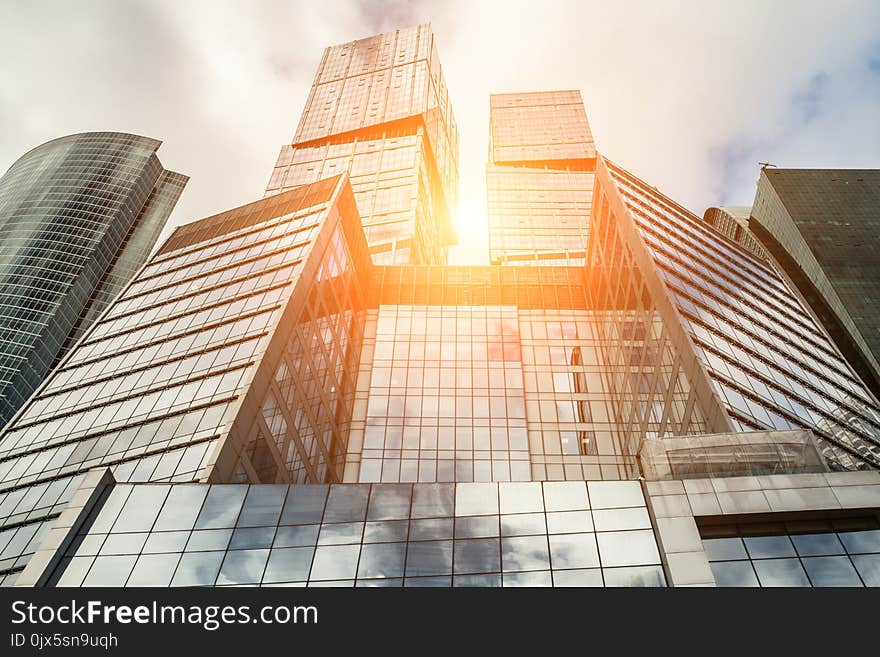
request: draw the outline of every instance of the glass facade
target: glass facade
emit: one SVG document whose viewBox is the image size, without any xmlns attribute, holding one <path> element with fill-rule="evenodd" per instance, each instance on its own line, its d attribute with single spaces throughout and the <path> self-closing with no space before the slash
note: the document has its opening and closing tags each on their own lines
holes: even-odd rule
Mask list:
<svg viewBox="0 0 880 657">
<path fill-rule="evenodd" d="M 163 169 L 156 155 L 160 141 L 135 135 L 119 133 L 83 133 L 55 139 L 24 154 L 0 179 L 0 428 L 8 422 L 54 366 L 90 326 L 146 260 L 188 178 Z"/>
<path fill-rule="evenodd" d="M 876 527 L 775 522 L 773 512 L 802 512 L 806 503 L 875 517 L 880 498 L 880 473 L 854 471 L 880 466 L 880 409 L 870 392 L 774 266 L 615 164 L 597 155 L 578 91 L 492 96 L 489 195 L 493 266 L 447 266 L 444 257 L 457 180 L 457 136 L 430 29 L 419 25 L 326 50 L 293 144 L 284 148 L 264 199 L 179 227 L 90 327 L 0 436 L 0 582 L 63 586 L 651 586 L 740 582 L 877 583 Z M 695 516 L 764 513 L 760 529 L 747 516 L 698 530 Z M 144 214 L 163 213 L 174 192 L 152 191 Z M 789 546 L 791 554 L 757 550 L 768 536 Z M 800 552 L 820 535 L 836 552 Z M 48 532 L 64 509 L 70 522 Z M 129 242 L 147 241 L 153 222 Z"/>
<path fill-rule="evenodd" d="M 761 171 L 749 226 L 793 282 L 843 354 L 876 396 L 880 398 L 880 293 L 876 279 L 880 259 L 877 234 L 880 229 L 880 171 L 853 169 L 781 169 L 765 167 Z"/>
<path fill-rule="evenodd" d="M 107 494 L 99 511 L 78 534 L 51 577 L 53 586 L 444 586 L 666 586 L 659 553 L 639 482 L 549 482 L 525 483 L 274 485 L 115 485 Z"/>
<path fill-rule="evenodd" d="M 763 523 L 747 522 L 701 528 L 703 542 L 717 585 L 727 587 L 880 587 L 880 525 L 875 517 L 862 517 Z"/>
<path fill-rule="evenodd" d="M 596 151 L 579 90 L 531 93 L 499 94 L 490 96 L 490 160 L 486 171 L 488 206 L 490 263 L 508 265 L 583 265 L 589 232 Z"/>
<path fill-rule="evenodd" d="M 0 475 L 5 525 L 32 524 L 57 514 L 58 497 L 71 494 L 76 478 L 94 466 L 110 466 L 118 481 L 190 481 L 216 476 L 228 481 L 324 481 L 338 478 L 329 467 L 336 453 L 345 453 L 346 407 L 351 408 L 353 386 L 348 367 L 357 361 L 359 299 L 352 253 L 363 262 L 368 258 L 350 189 L 341 177 L 279 195 L 178 228 L 0 436 Z M 17 543 L 7 547 L 10 568 L 22 566 L 21 555 L 9 552 Z M 344 230 L 353 235 L 351 243 L 343 240 Z M 353 226 L 342 229 L 342 216 Z"/>
<path fill-rule="evenodd" d="M 677 334 L 673 340 L 687 361 L 690 350 L 697 358 L 689 367 L 691 379 L 702 381 L 707 374 L 714 394 L 705 397 L 702 414 L 709 420 L 718 413 L 714 407 L 719 401 L 728 417 L 705 427 L 712 432 L 810 428 L 815 432 L 827 463 L 836 469 L 860 469 L 880 466 L 880 407 L 829 337 L 782 278 L 768 263 L 727 239 L 655 189 L 605 159 L 596 217 L 612 216 L 616 230 L 626 233 L 623 248 L 628 253 L 638 253 L 638 268 L 624 268 L 624 277 L 650 277 L 654 282 L 645 289 L 656 304 L 674 306 L 666 309 L 666 328 Z M 618 245 L 598 239 L 590 245 L 599 265 L 618 254 Z"/>
<path fill-rule="evenodd" d="M 265 193 L 269 195 L 348 171 L 374 263 L 446 263 L 448 245 L 454 242 L 450 213 L 456 208 L 458 179 L 458 133 L 440 63 L 435 39 L 429 25 L 422 25 L 326 48 L 292 144 L 282 148 Z"/>
</svg>

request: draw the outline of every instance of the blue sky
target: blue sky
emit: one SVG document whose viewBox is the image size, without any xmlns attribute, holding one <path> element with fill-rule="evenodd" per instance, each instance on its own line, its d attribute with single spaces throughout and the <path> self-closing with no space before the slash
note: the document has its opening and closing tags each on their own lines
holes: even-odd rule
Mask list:
<svg viewBox="0 0 880 657">
<path fill-rule="evenodd" d="M 0 0 L 0 171 L 33 146 L 60 135 L 89 130 L 122 130 L 163 139 L 162 163 L 192 177 L 170 223 L 184 223 L 260 197 L 281 144 L 291 139 L 324 46 L 423 21 L 432 21 L 461 134 L 462 242 L 456 260 L 478 262 L 484 258 L 484 170 L 488 135 L 488 93 L 579 87 L 600 151 L 698 213 L 713 204 L 748 205 L 752 201 L 759 160 L 790 167 L 880 168 L 880 1 L 781 1 L 601 2 L 446 0 L 431 2 L 325 1 L 151 1 L 81 0 L 70 2 Z"/>
</svg>

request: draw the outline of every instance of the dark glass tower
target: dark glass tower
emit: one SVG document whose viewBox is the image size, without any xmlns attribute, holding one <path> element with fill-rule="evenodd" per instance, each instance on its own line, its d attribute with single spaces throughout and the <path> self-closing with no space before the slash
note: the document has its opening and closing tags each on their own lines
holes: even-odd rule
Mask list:
<svg viewBox="0 0 880 657">
<path fill-rule="evenodd" d="M 761 172 L 749 226 L 791 279 L 837 345 L 876 396 L 880 394 L 880 260 L 880 170 L 840 170 L 764 168 Z"/>
<path fill-rule="evenodd" d="M 161 142 L 140 136 L 118 133 L 84 133 L 55 139 L 23 155 L 0 180 L 0 426 L 6 424 L 51 369 L 96 319 L 148 257 L 188 178 L 164 169 L 155 154 Z"/>
</svg>

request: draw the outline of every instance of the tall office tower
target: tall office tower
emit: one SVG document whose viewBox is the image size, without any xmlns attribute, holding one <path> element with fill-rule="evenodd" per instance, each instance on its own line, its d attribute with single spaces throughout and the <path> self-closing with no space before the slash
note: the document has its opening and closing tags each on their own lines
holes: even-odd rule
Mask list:
<svg viewBox="0 0 880 657">
<path fill-rule="evenodd" d="M 149 254 L 189 178 L 164 169 L 155 154 L 161 142 L 145 137 L 120 133 L 83 133 L 52 140 L 23 155 L 0 180 L 0 428 L 13 416 L 53 366 L 83 334 L 140 267 Z"/>
<path fill-rule="evenodd" d="M 602 336 L 614 347 L 616 361 L 632 363 L 633 373 L 613 382 L 616 396 L 628 404 L 618 416 L 622 433 L 639 438 L 668 435 L 670 422 L 675 436 L 685 433 L 774 430 L 808 428 L 814 431 L 824 456 L 831 467 L 844 470 L 880 467 L 880 409 L 875 399 L 825 332 L 770 264 L 721 235 L 675 202 L 621 168 L 600 158 L 589 268 L 596 301 L 617 297 L 621 313 L 610 315 Z M 684 373 L 688 384 L 671 392 L 666 373 L 673 381 Z M 699 425 L 683 432 L 678 429 L 689 417 Z"/>
<path fill-rule="evenodd" d="M 880 268 L 880 170 L 824 170 L 763 168 L 761 172 L 749 226 L 794 283 L 842 352 L 875 395 L 880 395 L 880 288 L 877 275 Z"/>
<path fill-rule="evenodd" d="M 177 228 L 0 435 L 0 519 L 15 532 L 0 555 L 0 572 L 17 573 L 30 557 L 36 542 L 91 467 L 109 466 L 118 481 L 324 482 L 340 480 L 360 344 L 361 304 L 358 265 L 369 260 L 349 185 L 338 176 Z"/>
<path fill-rule="evenodd" d="M 488 204 L 490 263 L 495 264 L 544 265 L 556 264 L 583 265 L 589 232 L 596 152 L 580 91 L 552 91 L 545 92 L 492 95 L 490 99 L 490 131 L 489 162 L 486 175 Z"/>
<path fill-rule="evenodd" d="M 451 215 L 457 204 L 459 136 L 440 63 L 435 39 L 429 25 L 425 24 L 326 48 L 292 143 L 282 148 L 265 193 L 269 195 L 348 171 L 373 259 L 377 263 L 441 264 L 447 262 L 447 247 L 455 241 Z"/>
<path fill-rule="evenodd" d="M 749 220 L 751 212 L 751 207 L 710 207 L 704 212 L 703 221 L 712 226 L 717 230 L 761 258 L 767 259 L 767 254 L 760 242 L 749 229 Z"/>
</svg>

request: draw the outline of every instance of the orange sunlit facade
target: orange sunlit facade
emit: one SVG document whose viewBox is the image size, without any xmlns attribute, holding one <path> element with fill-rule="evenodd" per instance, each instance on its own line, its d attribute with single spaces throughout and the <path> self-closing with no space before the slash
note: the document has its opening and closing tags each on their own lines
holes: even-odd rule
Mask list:
<svg viewBox="0 0 880 657">
<path fill-rule="evenodd" d="M 498 94 L 490 96 L 490 129 L 489 162 L 486 172 L 490 263 L 506 265 L 583 265 L 589 232 L 596 152 L 580 91 L 548 91 L 544 92 Z"/>
<path fill-rule="evenodd" d="M 458 183 L 458 132 L 442 71 L 434 35 L 426 24 L 326 48 L 292 144 L 282 148 L 265 193 L 272 194 L 345 172 L 349 173 L 373 258 L 376 263 L 441 264 L 447 262 L 447 247 L 455 241 L 450 212 L 455 208 Z"/>
</svg>

